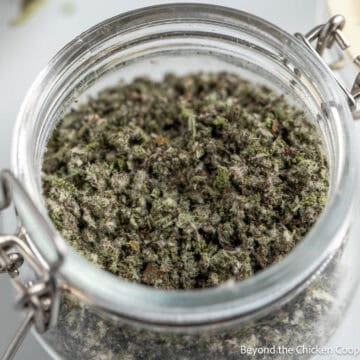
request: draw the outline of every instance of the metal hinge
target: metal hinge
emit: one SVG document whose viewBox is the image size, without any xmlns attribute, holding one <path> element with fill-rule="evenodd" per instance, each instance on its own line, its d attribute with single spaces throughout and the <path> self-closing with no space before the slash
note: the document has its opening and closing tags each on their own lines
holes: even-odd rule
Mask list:
<svg viewBox="0 0 360 360">
<path fill-rule="evenodd" d="M 360 119 L 360 72 L 356 77 L 351 90 L 350 90 L 333 74 L 332 70 L 335 70 L 343 66 L 345 62 L 342 53 L 340 58 L 328 65 L 323 59 L 325 49 L 329 49 L 333 48 L 334 44 L 338 45 L 341 51 L 344 51 L 351 46 L 347 41 L 342 31 L 345 25 L 345 18 L 341 15 L 335 15 L 328 20 L 325 24 L 319 25 L 314 28 L 306 34 L 296 33 L 294 36 L 303 41 L 308 48 L 311 49 L 324 65 L 328 67 L 336 81 L 344 92 L 348 100 L 348 103 L 355 119 Z M 360 66 L 360 55 L 353 62 L 358 66 Z M 315 48 L 310 44 L 315 41 L 316 41 Z"/>
<path fill-rule="evenodd" d="M 56 324 L 58 313 L 58 288 L 56 278 L 56 271 L 61 264 L 63 259 L 60 250 L 57 263 L 50 267 L 45 267 L 32 250 L 27 240 L 27 233 L 18 220 L 18 229 L 14 235 L 0 235 L 0 273 L 8 273 L 19 295 L 17 307 L 28 312 L 16 334 L 1 358 L 3 360 L 9 360 L 13 358 L 29 330 L 33 325 L 38 333 L 43 333 Z M 3 190 L 3 200 L 0 206 L 0 211 L 4 210 L 9 207 L 14 199 L 13 192 L 17 192 L 22 203 L 22 209 L 31 211 L 33 217 L 36 217 L 42 221 L 35 222 L 41 227 L 44 222 L 39 213 L 34 211 L 35 207 L 30 198 L 11 172 L 7 171 L 3 171 L 0 175 L 0 184 Z M 25 261 L 33 273 L 33 279 L 25 281 L 20 276 L 19 269 Z"/>
</svg>

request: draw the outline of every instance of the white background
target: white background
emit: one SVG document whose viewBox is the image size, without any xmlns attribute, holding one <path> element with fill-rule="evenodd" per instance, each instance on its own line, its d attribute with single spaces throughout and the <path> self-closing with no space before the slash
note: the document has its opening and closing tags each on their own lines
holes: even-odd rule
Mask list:
<svg viewBox="0 0 360 360">
<path fill-rule="evenodd" d="M 63 46 L 81 32 L 100 21 L 125 11 L 144 6 L 174 1 L 127 0 L 48 0 L 46 5 L 24 24 L 16 27 L 10 25 L 17 12 L 21 0 L 0 0 L 0 168 L 8 167 L 12 130 L 18 110 L 27 90 L 37 74 L 46 64 L 51 57 Z M 297 31 L 305 32 L 326 17 L 322 0 L 222 0 L 214 1 L 198 1 L 228 6 L 251 12 L 272 22 L 292 33 Z M 20 321 L 21 317 L 13 310 L 14 294 L 6 276 L 0 274 L 0 355 Z M 360 291 L 357 295 L 341 327 L 329 345 L 350 346 L 360 346 Z M 50 359 L 36 342 L 31 334 L 17 355 L 16 359 L 37 360 Z M 336 359 L 328 357 L 321 357 L 326 360 Z"/>
</svg>

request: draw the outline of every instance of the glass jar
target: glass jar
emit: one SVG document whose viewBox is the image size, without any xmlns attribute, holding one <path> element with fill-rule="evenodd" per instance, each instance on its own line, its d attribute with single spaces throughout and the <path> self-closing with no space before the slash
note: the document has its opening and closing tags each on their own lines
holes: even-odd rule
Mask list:
<svg viewBox="0 0 360 360">
<path fill-rule="evenodd" d="M 354 215 L 359 202 L 356 184 L 358 170 L 356 142 L 353 137 L 353 119 L 345 94 L 323 62 L 299 40 L 267 22 L 246 13 L 222 7 L 196 4 L 173 4 L 142 9 L 111 18 L 80 35 L 59 52 L 39 76 L 31 88 L 23 104 L 17 121 L 12 152 L 12 170 L 28 193 L 51 232 L 50 239 L 27 219 L 24 209 L 18 209 L 19 215 L 24 221 L 30 245 L 47 267 L 54 262 L 54 242 L 63 246 L 64 263 L 55 271 L 61 300 L 57 325 L 38 338 L 54 358 L 75 359 L 157 359 L 291 359 L 302 355 L 306 358 L 316 355 L 317 347 L 325 344 L 339 324 L 353 294 L 360 272 L 359 252 L 360 244 L 352 234 Z M 208 289 L 188 291 L 165 291 L 127 282 L 94 266 L 71 249 L 56 231 L 47 214 L 41 189 L 41 165 L 46 143 L 53 129 L 71 105 L 122 79 L 129 81 L 140 74 L 160 79 L 167 71 L 182 74 L 200 71 L 225 71 L 235 73 L 254 82 L 267 85 L 305 111 L 309 119 L 315 123 L 324 141 L 330 168 L 330 188 L 328 202 L 319 219 L 300 244 L 280 262 L 244 281 Z"/>
</svg>

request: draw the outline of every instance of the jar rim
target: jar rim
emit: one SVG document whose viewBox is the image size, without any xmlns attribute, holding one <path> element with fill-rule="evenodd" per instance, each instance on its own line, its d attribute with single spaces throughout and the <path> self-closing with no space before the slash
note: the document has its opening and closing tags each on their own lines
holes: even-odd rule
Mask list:
<svg viewBox="0 0 360 360">
<path fill-rule="evenodd" d="M 206 326 L 210 324 L 247 318 L 276 302 L 286 299 L 295 289 L 299 289 L 324 263 L 339 245 L 339 239 L 343 238 L 347 229 L 346 221 L 351 211 L 356 179 L 356 169 L 354 165 L 354 142 L 349 127 L 352 117 L 344 95 L 331 74 L 311 52 L 293 36 L 273 25 L 253 15 L 237 10 L 216 5 L 180 3 L 154 6 L 131 11 L 106 20 L 88 30 L 73 40 L 54 56 L 46 68 L 41 72 L 29 91 L 20 110 L 16 124 L 12 152 L 12 168 L 35 202 L 49 225 L 54 227 L 47 213 L 41 194 L 36 185 L 36 176 L 26 160 L 28 155 L 24 140 L 25 122 L 29 128 L 34 117 L 29 116 L 29 109 L 42 99 L 35 96 L 46 90 L 45 82 L 60 76 L 58 65 L 67 62 L 75 56 L 80 56 L 79 47 L 92 39 L 101 37 L 101 30 L 117 27 L 132 30 L 134 18 L 143 23 L 161 15 L 166 21 L 177 20 L 183 14 L 213 16 L 214 21 L 232 22 L 251 24 L 252 28 L 284 40 L 284 51 L 287 49 L 303 59 L 309 66 L 309 71 L 315 70 L 320 72 L 338 106 L 330 110 L 330 116 L 334 117 L 344 149 L 341 173 L 336 192 L 316 223 L 310 231 L 296 248 L 282 260 L 250 278 L 236 283 L 227 283 L 215 288 L 192 290 L 162 290 L 124 281 L 105 271 L 98 268 L 79 255 L 66 244 L 67 249 L 65 263 L 58 271 L 62 281 L 63 287 L 73 292 L 82 299 L 120 317 L 152 325 L 182 327 Z M 45 260 L 51 261 L 35 237 L 32 241 Z M 308 256 L 312 253 L 319 256 Z"/>
</svg>

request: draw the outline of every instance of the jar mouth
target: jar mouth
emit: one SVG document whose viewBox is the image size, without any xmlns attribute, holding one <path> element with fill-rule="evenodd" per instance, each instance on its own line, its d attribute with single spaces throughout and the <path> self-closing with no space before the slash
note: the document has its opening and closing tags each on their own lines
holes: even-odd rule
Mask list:
<svg viewBox="0 0 360 360">
<path fill-rule="evenodd" d="M 111 42 L 117 35 L 124 38 L 122 49 L 129 47 L 131 42 L 136 42 L 136 31 L 144 32 L 151 27 L 178 24 L 196 33 L 201 23 L 207 25 L 210 33 L 223 37 L 224 41 L 241 41 L 236 36 L 240 28 L 245 38 L 250 35 L 257 39 L 262 39 L 281 54 L 285 54 L 285 67 L 300 60 L 306 74 L 305 78 L 314 97 L 318 97 L 322 105 L 321 119 L 332 124 L 329 136 L 336 145 L 332 174 L 333 191 L 329 194 L 329 200 L 317 222 L 303 240 L 284 259 L 250 278 L 239 282 L 229 282 L 215 288 L 195 290 L 162 290 L 124 281 L 105 271 L 98 268 L 79 255 L 63 240 L 66 251 L 65 261 L 59 272 L 63 287 L 73 292 L 83 300 L 118 316 L 148 324 L 183 328 L 223 323 L 235 320 L 246 319 L 267 309 L 274 304 L 289 299 L 295 292 L 299 291 L 326 262 L 341 244 L 348 228 L 355 190 L 356 172 L 353 140 L 350 129 L 352 117 L 344 95 L 331 74 L 310 51 L 294 37 L 262 19 L 241 11 L 212 5 L 186 3 L 156 6 L 133 11 L 111 18 L 90 29 L 73 40 L 58 53 L 40 74 L 30 89 L 23 103 L 16 123 L 12 153 L 12 166 L 13 170 L 28 192 L 49 225 L 54 228 L 46 209 L 41 191 L 41 172 L 38 165 L 41 161 L 40 147 L 44 148 L 46 141 L 44 134 L 50 132 L 48 120 L 51 116 L 50 106 L 58 106 L 63 88 L 57 86 L 62 81 L 70 84 L 72 79 L 69 73 L 86 57 L 89 66 L 96 58 L 97 54 L 91 54 L 91 49 L 94 44 L 100 45 L 111 52 Z M 31 235 L 31 242 L 46 262 L 51 263 L 52 258 L 44 241 Z M 227 36 L 217 33 L 221 27 L 228 30 Z"/>
</svg>

